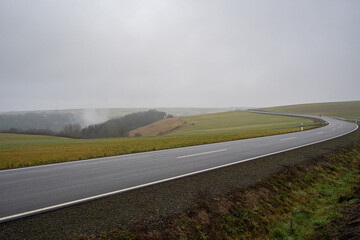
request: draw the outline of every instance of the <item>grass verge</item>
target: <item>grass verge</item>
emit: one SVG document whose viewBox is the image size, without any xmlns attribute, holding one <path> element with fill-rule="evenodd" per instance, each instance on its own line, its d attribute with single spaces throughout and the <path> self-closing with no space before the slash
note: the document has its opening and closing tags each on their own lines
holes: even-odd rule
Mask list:
<svg viewBox="0 0 360 240">
<path fill-rule="evenodd" d="M 195 214 L 198 207 L 205 206 L 203 203 L 218 205 L 219 211 L 222 215 L 229 213 L 229 207 L 234 206 L 231 200 L 233 196 L 250 191 L 256 184 L 265 183 L 268 178 L 284 169 L 290 169 L 295 166 L 306 171 L 308 165 L 325 161 L 325 156 L 341 148 L 347 148 L 360 139 L 360 129 L 345 136 L 302 148 L 223 168 L 151 186 L 74 206 L 0 224 L 0 239 L 14 239 L 45 240 L 50 239 L 59 240 L 67 239 L 72 236 L 78 236 L 82 235 L 83 239 L 99 238 L 102 231 L 104 240 L 112 230 L 120 235 L 130 237 L 136 235 L 137 239 L 142 234 L 169 238 L 158 233 L 170 228 L 172 223 L 181 216 L 191 213 Z M 272 195 L 264 195 L 265 191 L 261 193 L 266 198 Z M 123 232 L 123 228 L 131 230 Z M 214 217 L 214 224 L 218 220 Z M 356 211 L 360 212 L 360 206 Z M 209 215 L 213 218 L 214 213 Z"/>
<path fill-rule="evenodd" d="M 236 189 L 221 197 L 209 198 L 205 196 L 199 198 L 195 207 L 175 218 L 163 220 L 166 224 L 153 228 L 141 227 L 137 226 L 130 230 L 121 231 L 116 229 L 93 237 L 83 236 L 82 239 L 310 239 L 314 238 L 321 239 L 330 239 L 332 234 L 337 234 L 341 229 L 333 229 L 331 234 L 325 235 L 323 230 L 329 225 L 342 217 L 342 210 L 359 200 L 354 193 L 360 182 L 360 143 L 356 143 L 350 148 L 342 149 L 307 163 L 288 168 L 264 181 L 260 181 L 253 187 L 245 189 Z"/>
</svg>

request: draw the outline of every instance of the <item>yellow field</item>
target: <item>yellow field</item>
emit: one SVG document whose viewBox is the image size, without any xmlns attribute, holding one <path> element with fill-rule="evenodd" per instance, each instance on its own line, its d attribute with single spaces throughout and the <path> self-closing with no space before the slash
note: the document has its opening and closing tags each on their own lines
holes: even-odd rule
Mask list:
<svg viewBox="0 0 360 240">
<path fill-rule="evenodd" d="M 131 137 L 150 136 L 155 136 L 168 134 L 173 132 L 181 128 L 187 127 L 186 126 L 186 124 L 179 118 L 176 117 L 172 118 L 168 118 L 160 120 L 146 126 L 141 127 L 133 130 L 129 132 L 129 136 Z"/>
<path fill-rule="evenodd" d="M 276 116 L 257 114 L 237 111 L 225 113 L 203 115 L 181 118 L 191 124 L 195 124 L 168 135 L 152 137 L 126 138 L 97 139 L 85 140 L 31 135 L 11 134 L 0 134 L 0 169 L 38 165 L 108 156 L 164 149 L 196 145 L 210 143 L 256 137 L 285 133 L 298 131 L 301 122 L 305 124 L 305 129 L 316 127 L 312 120 L 290 117 Z"/>
</svg>

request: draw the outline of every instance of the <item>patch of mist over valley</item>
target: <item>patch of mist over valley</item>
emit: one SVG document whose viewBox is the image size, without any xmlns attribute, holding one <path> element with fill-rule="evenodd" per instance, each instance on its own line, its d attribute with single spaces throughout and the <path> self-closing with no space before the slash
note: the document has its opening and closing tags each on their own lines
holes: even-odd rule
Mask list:
<svg viewBox="0 0 360 240">
<path fill-rule="evenodd" d="M 84 109 L 80 115 L 82 120 L 81 121 L 79 124 L 83 127 L 85 127 L 91 125 L 100 123 L 105 122 L 110 119 L 110 111 L 107 109 Z"/>
<path fill-rule="evenodd" d="M 152 108 L 95 108 L 93 109 L 75 109 L 53 110 L 5 112 L 0 114 L 0 131 L 5 131 L 10 129 L 27 130 L 49 130 L 55 132 L 62 131 L 65 126 L 71 124 L 79 124 L 82 129 L 88 126 L 103 123 L 109 120 L 118 118 L 132 113 L 148 111 Z M 153 108 L 159 111 L 175 116 L 186 116 L 222 112 L 235 110 L 241 108 L 230 107 L 232 108 Z"/>
</svg>

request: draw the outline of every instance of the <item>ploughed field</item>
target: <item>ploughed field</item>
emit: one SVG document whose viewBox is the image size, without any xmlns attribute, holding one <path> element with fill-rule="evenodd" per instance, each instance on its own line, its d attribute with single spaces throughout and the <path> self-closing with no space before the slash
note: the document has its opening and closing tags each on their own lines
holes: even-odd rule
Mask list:
<svg viewBox="0 0 360 240">
<path fill-rule="evenodd" d="M 186 126 L 174 130 L 165 135 L 144 137 L 107 138 L 101 139 L 74 139 L 59 137 L 55 137 L 32 135 L 10 134 L 0 133 L 0 169 L 4 169 L 79 160 L 133 153 L 181 147 L 256 137 L 300 131 L 300 124 L 303 123 L 305 130 L 317 127 L 320 124 L 311 119 L 293 117 L 257 114 L 240 111 L 229 112 L 201 115 L 179 118 L 184 122 Z"/>
</svg>

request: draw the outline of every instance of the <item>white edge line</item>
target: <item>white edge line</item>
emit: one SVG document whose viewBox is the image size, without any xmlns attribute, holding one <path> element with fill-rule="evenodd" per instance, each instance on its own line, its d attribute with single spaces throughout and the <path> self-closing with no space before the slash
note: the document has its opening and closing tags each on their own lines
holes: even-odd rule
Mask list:
<svg viewBox="0 0 360 240">
<path fill-rule="evenodd" d="M 176 157 L 179 159 L 191 157 L 196 156 L 209 154 L 214 153 L 220 152 L 227 151 L 227 149 L 220 149 L 222 150 L 217 150 L 205 152 L 188 155 Z"/>
<path fill-rule="evenodd" d="M 313 142 L 298 146 L 266 154 L 246 159 L 226 164 L 218 166 L 197 171 L 168 178 L 152 182 L 131 187 L 124 189 L 119 190 L 106 193 L 85 198 L 77 200 L 55 205 L 26 212 L 4 217 L 0 218 L 0 223 L 18 218 L 32 215 L 51 210 L 53 210 L 85 202 L 105 197 L 136 189 L 173 180 L 189 176 L 217 169 L 222 168 L 257 159 L 296 149 L 307 146 L 326 141 L 346 135 L 357 130 L 359 126 L 355 124 L 356 128 L 351 131 L 329 138 Z"/>
</svg>

